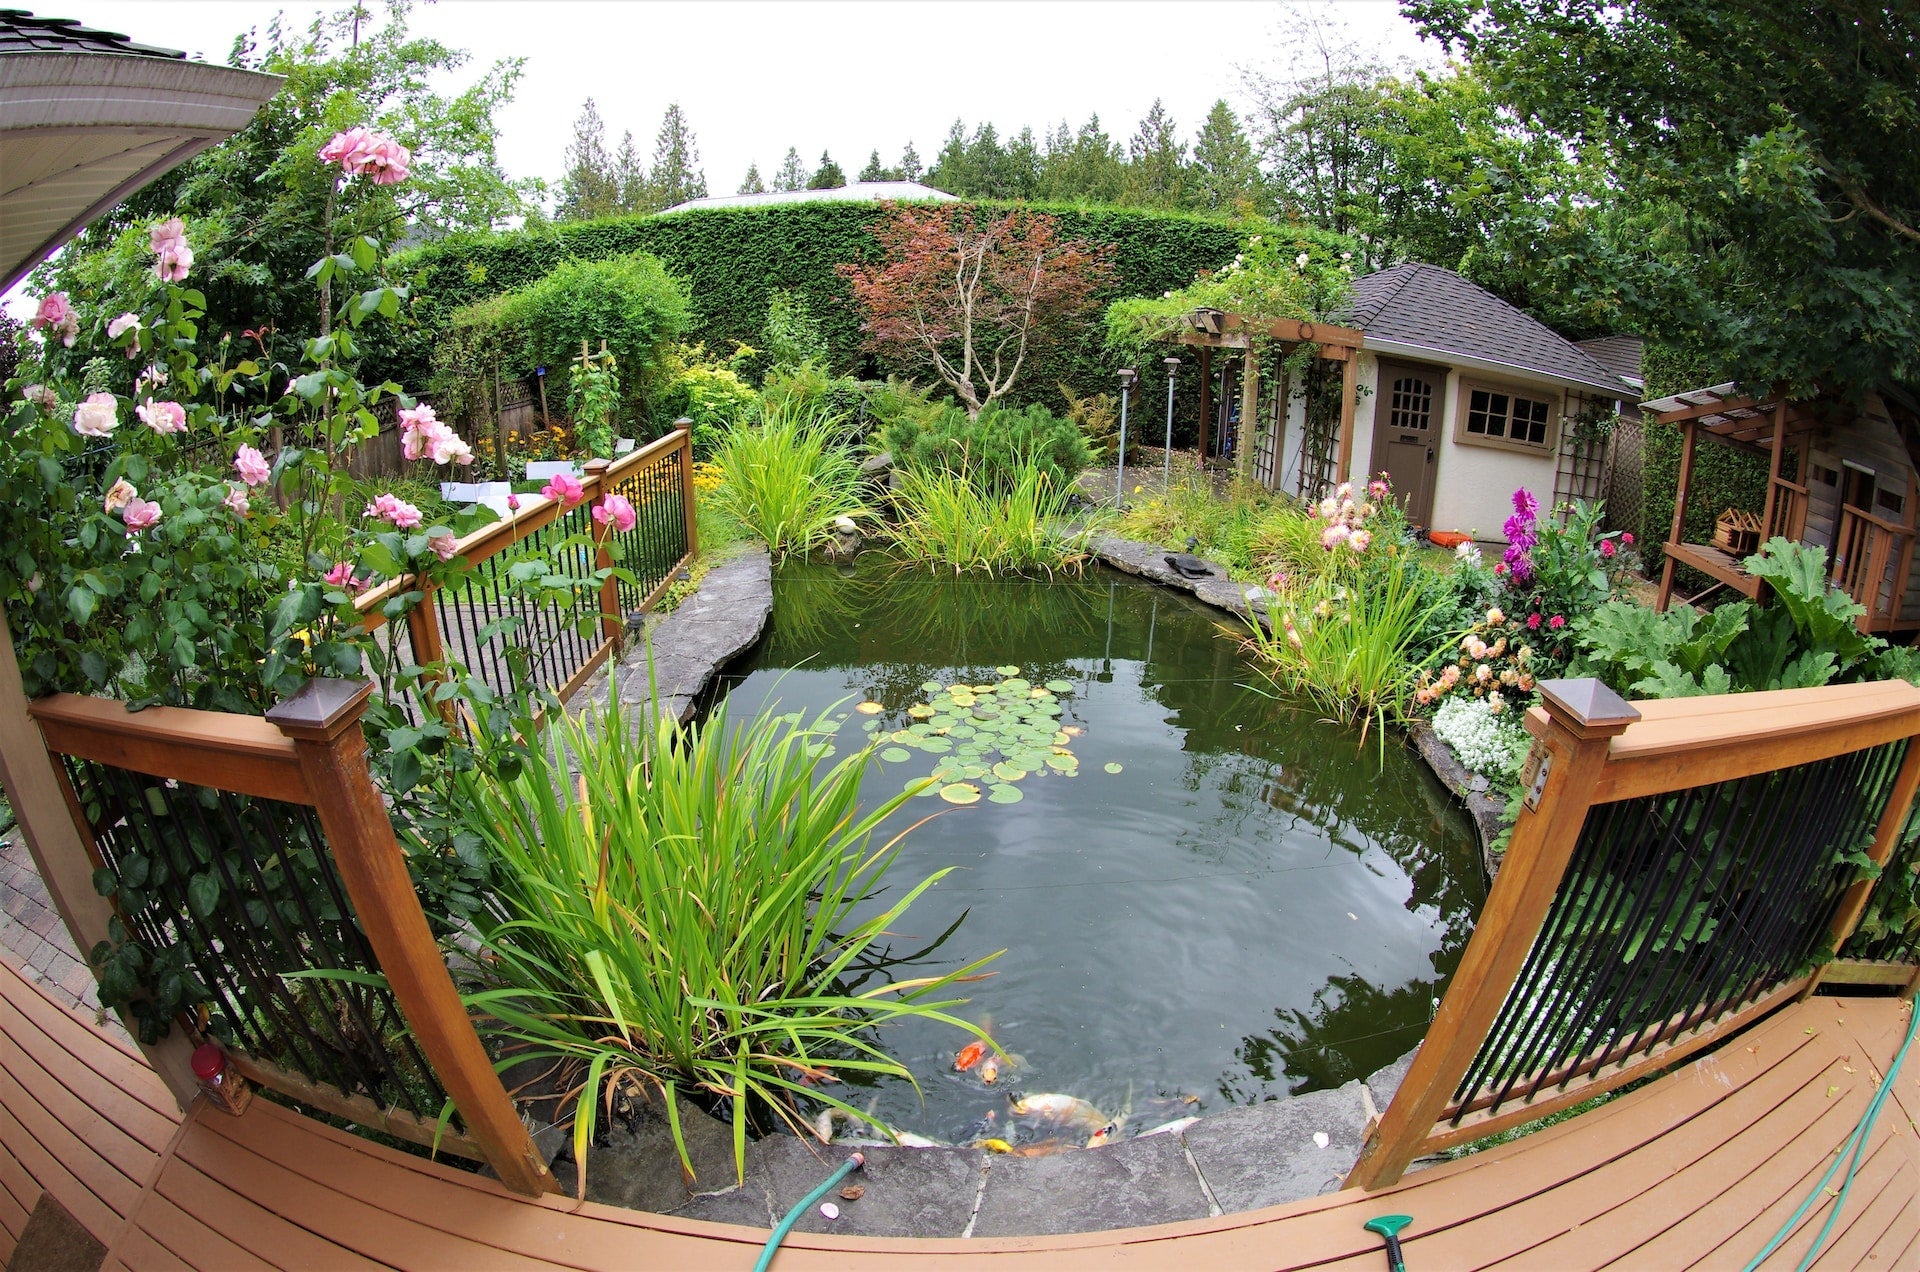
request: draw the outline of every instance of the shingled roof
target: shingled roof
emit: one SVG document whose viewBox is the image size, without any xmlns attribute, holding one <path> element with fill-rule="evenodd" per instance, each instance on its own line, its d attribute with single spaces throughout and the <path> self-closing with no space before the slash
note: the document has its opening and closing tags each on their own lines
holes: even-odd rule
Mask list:
<svg viewBox="0 0 1920 1272">
<path fill-rule="evenodd" d="M 1367 346 L 1383 351 L 1458 357 L 1524 374 L 1543 376 L 1620 397 L 1638 397 L 1636 392 L 1582 349 L 1507 302 L 1449 270 L 1424 263 L 1406 263 L 1359 278 L 1354 283 L 1351 305 L 1343 321 L 1363 331 Z"/>
<path fill-rule="evenodd" d="M 22 9 L 0 8 L 0 53 L 54 53 L 83 52 L 184 59 L 184 52 L 140 44 L 121 34 L 88 28 L 73 19 L 40 17 Z"/>
</svg>

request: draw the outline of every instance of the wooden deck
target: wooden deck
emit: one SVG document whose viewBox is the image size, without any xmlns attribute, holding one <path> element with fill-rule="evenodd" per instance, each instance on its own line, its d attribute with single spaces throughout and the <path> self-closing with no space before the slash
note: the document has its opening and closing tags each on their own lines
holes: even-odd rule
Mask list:
<svg viewBox="0 0 1920 1272">
<path fill-rule="evenodd" d="M 1372 1215 L 1409 1212 L 1408 1265 L 1423 1272 L 1451 1268 L 1740 1267 L 1807 1193 L 1861 1114 L 1906 1027 L 1906 1005 L 1894 999 L 1821 997 L 1784 1010 L 1710 1055 L 1601 1109 L 1518 1142 L 1415 1174 L 1391 1191 L 1341 1193 L 1263 1211 L 1151 1228 L 1065 1237 L 915 1242 L 794 1235 L 775 1264 L 786 1272 L 987 1262 L 1002 1269 L 1328 1267 L 1376 1270 L 1385 1265 L 1378 1241 L 1360 1227 Z M 133 1053 L 20 977 L 9 962 L 0 968 L 0 1252 L 7 1256 L 44 1188 L 109 1247 L 108 1268 L 748 1268 L 765 1233 L 554 1199 L 530 1203 L 485 1180 L 379 1147 L 257 1099 L 241 1119 L 198 1108 L 182 1123 L 164 1087 Z M 1818 1267 L 1920 1267 L 1920 1065 L 1910 1062 L 1885 1107 L 1849 1203 Z M 1767 1266 L 1794 1267 L 1825 1215 L 1819 1211 Z"/>
</svg>

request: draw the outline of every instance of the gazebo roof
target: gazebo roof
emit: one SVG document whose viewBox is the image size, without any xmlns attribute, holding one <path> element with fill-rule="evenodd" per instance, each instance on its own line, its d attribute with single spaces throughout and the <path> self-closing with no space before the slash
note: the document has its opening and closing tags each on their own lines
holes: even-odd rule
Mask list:
<svg viewBox="0 0 1920 1272">
<path fill-rule="evenodd" d="M 1773 414 L 1783 404 L 1780 398 L 1763 390 L 1753 390 L 1732 381 L 1642 402 L 1642 414 L 1664 424 L 1679 424 L 1692 421 L 1697 429 L 1727 441 L 1765 448 L 1770 446 L 1774 430 Z M 1787 401 L 1785 417 L 1789 431 L 1798 432 L 1814 422 L 1810 403 Z"/>
<path fill-rule="evenodd" d="M 0 291 L 7 289 L 87 223 L 163 173 L 242 128 L 281 84 L 278 76 L 191 61 L 178 52 L 138 44 L 119 34 L 87 28 L 71 20 L 41 18 L 18 9 L 0 9 L 0 208 Z"/>
</svg>

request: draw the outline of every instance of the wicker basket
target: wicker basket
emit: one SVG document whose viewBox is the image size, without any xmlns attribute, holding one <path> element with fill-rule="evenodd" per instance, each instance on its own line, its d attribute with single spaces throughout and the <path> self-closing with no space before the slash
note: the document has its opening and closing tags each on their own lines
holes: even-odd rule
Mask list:
<svg viewBox="0 0 1920 1272">
<path fill-rule="evenodd" d="M 1760 543 L 1761 525 L 1760 518 L 1754 514 L 1738 509 L 1729 508 L 1717 517 L 1713 545 L 1730 554 L 1744 556 L 1757 552 Z"/>
</svg>

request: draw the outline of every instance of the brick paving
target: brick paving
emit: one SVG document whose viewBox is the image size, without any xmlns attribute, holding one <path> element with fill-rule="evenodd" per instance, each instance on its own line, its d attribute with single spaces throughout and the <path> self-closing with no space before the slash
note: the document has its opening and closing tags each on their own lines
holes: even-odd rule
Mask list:
<svg viewBox="0 0 1920 1272">
<path fill-rule="evenodd" d="M 59 1003 L 94 1015 L 97 1022 L 124 1034 L 117 1016 L 101 1011 L 94 977 L 67 933 L 16 826 L 0 839 L 0 949 L 20 968 L 25 978 L 37 983 Z"/>
</svg>

